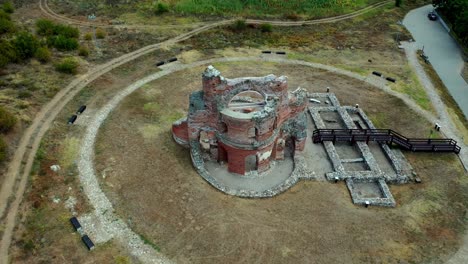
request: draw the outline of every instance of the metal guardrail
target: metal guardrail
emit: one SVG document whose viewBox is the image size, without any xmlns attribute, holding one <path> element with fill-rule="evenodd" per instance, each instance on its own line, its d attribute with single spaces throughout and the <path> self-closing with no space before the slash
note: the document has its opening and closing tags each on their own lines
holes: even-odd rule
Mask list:
<svg viewBox="0 0 468 264">
<path fill-rule="evenodd" d="M 453 152 L 457 154 L 460 153 L 461 149 L 453 139 L 442 139 L 420 138 L 408 138 L 391 129 L 318 129 L 313 132 L 313 143 L 321 143 L 324 141 L 343 142 L 349 142 L 364 141 L 368 143 L 369 141 L 390 144 L 396 144 L 407 150 L 418 152 L 426 151 L 427 152 Z"/>
</svg>

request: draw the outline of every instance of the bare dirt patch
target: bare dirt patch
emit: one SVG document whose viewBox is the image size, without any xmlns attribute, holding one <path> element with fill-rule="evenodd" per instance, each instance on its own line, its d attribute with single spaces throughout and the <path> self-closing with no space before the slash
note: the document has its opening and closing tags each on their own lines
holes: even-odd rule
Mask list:
<svg viewBox="0 0 468 264">
<path fill-rule="evenodd" d="M 189 92 L 201 89 L 200 76 L 203 66 L 167 76 L 151 83 L 128 97 L 109 118 L 102 127 L 97 141 L 95 165 L 105 191 L 119 214 L 131 228 L 152 243 L 170 258 L 183 263 L 253 262 L 278 263 L 294 262 L 311 263 L 355 263 L 380 261 L 392 263 L 402 260 L 420 262 L 431 260 L 439 262 L 448 254 L 456 250 L 463 227 L 463 219 L 466 206 L 467 181 L 462 179 L 463 172 L 455 155 L 409 154 L 409 159 L 425 183 L 418 185 L 390 186 L 399 205 L 394 209 L 371 208 L 367 209 L 353 205 L 344 184 L 333 184 L 325 182 L 302 182 L 283 194 L 269 199 L 244 199 L 225 195 L 215 190 L 198 175 L 192 167 L 188 151 L 173 142 L 170 132 L 171 122 L 186 114 Z M 359 104 L 369 115 L 377 126 L 393 128 L 409 136 L 424 136 L 431 126 L 399 100 L 356 80 L 322 71 L 299 66 L 252 62 L 215 64 L 226 77 L 259 76 L 271 73 L 289 76 L 290 89 L 300 86 L 311 91 L 322 92 L 330 85 L 343 105 Z"/>
</svg>

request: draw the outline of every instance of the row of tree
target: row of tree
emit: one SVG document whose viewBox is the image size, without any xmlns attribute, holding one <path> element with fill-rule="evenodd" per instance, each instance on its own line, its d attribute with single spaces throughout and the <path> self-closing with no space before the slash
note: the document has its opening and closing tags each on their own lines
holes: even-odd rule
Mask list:
<svg viewBox="0 0 468 264">
<path fill-rule="evenodd" d="M 437 10 L 451 23 L 453 31 L 458 37 L 461 41 L 463 45 L 468 46 L 468 0 L 433 0 L 433 6 L 437 7 Z"/>
</svg>

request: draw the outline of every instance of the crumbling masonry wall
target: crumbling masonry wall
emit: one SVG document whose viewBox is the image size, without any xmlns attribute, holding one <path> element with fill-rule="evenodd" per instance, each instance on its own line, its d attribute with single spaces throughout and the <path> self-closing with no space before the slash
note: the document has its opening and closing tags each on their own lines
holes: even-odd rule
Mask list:
<svg viewBox="0 0 468 264">
<path fill-rule="evenodd" d="M 226 79 L 213 66 L 208 66 L 202 75 L 202 90 L 191 94 L 189 100 L 189 112 L 186 118 L 176 121 L 173 125 L 172 130 L 175 141 L 180 144 L 189 147 L 199 146 L 200 151 L 192 151 L 192 160 L 194 164 L 204 159 L 215 160 L 222 163 L 227 163 L 228 171 L 242 175 L 246 174 L 250 170 L 254 170 L 260 173 L 269 170 L 271 161 L 283 159 L 287 142 L 293 142 L 295 151 L 304 149 L 307 133 L 307 121 L 306 110 L 308 101 L 306 91 L 299 88 L 293 92 L 288 92 L 287 78 L 283 76 L 277 77 L 273 75 L 257 77 Z"/>
</svg>

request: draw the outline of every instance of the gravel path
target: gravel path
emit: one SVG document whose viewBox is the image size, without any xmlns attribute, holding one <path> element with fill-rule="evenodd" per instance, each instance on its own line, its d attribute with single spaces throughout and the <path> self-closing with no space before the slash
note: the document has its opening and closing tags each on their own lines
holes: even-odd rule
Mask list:
<svg viewBox="0 0 468 264">
<path fill-rule="evenodd" d="M 96 113 L 94 117 L 88 126 L 83 140 L 81 146 L 78 167 L 79 168 L 81 185 L 90 202 L 95 209 L 95 220 L 101 222 L 96 224 L 105 230 L 110 237 L 116 238 L 119 242 L 127 247 L 131 254 L 137 257 L 144 263 L 167 263 L 169 262 L 164 256 L 142 241 L 141 238 L 130 229 L 127 224 L 116 216 L 112 205 L 100 188 L 99 183 L 95 175 L 93 163 L 94 155 L 94 145 L 99 127 L 113 109 L 117 106 L 120 101 L 132 92 L 145 84 L 166 74 L 168 72 L 162 71 L 138 81 L 116 95 L 112 100 Z M 84 226 L 85 231 L 93 226 Z"/>
<path fill-rule="evenodd" d="M 282 58 L 274 56 L 261 56 L 257 57 L 238 57 L 213 59 L 186 64 L 174 64 L 160 72 L 156 73 L 138 81 L 127 87 L 112 98 L 103 108 L 98 111 L 92 119 L 87 128 L 80 151 L 79 167 L 80 179 L 84 192 L 88 197 L 90 202 L 95 208 L 95 219 L 101 222 L 94 225 L 105 228 L 105 232 L 111 237 L 115 238 L 128 248 L 129 252 L 145 263 L 165 263 L 169 261 L 166 258 L 147 245 L 124 222 L 115 215 L 112 205 L 100 188 L 95 172 L 93 163 L 95 139 L 101 125 L 107 117 L 124 98 L 139 88 L 146 84 L 163 76 L 182 70 L 218 62 L 259 61 L 277 62 L 277 63 L 301 65 L 326 70 L 335 73 L 340 74 L 361 80 L 375 86 L 392 95 L 399 97 L 413 109 L 427 118 L 431 121 L 435 118 L 432 114 L 420 108 L 406 96 L 392 91 L 381 79 L 372 77 L 364 77 L 358 74 L 326 65 Z M 92 229 L 93 225 L 85 226 L 85 229 Z"/>
<path fill-rule="evenodd" d="M 403 42 L 402 45 L 404 47 L 406 56 L 410 65 L 415 71 L 417 75 L 420 82 L 424 88 L 430 100 L 436 111 L 437 115 L 430 118 L 429 121 L 434 124 L 437 123 L 442 127 L 441 132 L 447 137 L 456 140 L 458 144 L 462 147 L 462 149 L 459 155 L 461 161 L 465 168 L 468 168 L 468 154 L 467 147 L 464 143 L 462 138 L 459 137 L 459 134 L 448 113 L 445 105 L 438 94 L 432 82 L 417 58 L 417 51 L 418 47 L 417 43 L 411 42 Z"/>
</svg>

